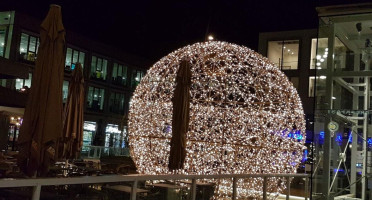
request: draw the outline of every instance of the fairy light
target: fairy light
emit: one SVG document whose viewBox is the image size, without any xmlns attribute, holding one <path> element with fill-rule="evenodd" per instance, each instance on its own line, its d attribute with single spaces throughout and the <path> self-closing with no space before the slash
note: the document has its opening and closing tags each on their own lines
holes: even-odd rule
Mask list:
<svg viewBox="0 0 372 200">
<path fill-rule="evenodd" d="M 248 48 L 224 42 L 211 41 L 203 43 L 198 43 L 176 50 L 153 65 L 137 87 L 131 100 L 128 125 L 131 154 L 139 173 L 144 174 L 255 174 L 280 173 L 295 173 L 303 155 L 305 135 L 305 125 L 304 114 L 301 102 L 296 90 L 286 76 L 266 58 Z M 187 133 L 187 153 L 183 169 L 169 172 L 168 161 L 172 131 L 172 99 L 175 86 L 175 78 L 182 59 L 187 59 L 191 64 L 192 75 L 189 129 Z M 237 181 L 238 195 L 245 197 L 249 196 L 255 198 L 262 194 L 263 178 L 251 178 Z M 232 180 L 208 180 L 216 184 L 215 199 L 222 199 L 232 194 Z M 268 181 L 268 192 L 277 194 L 287 187 L 284 179 L 271 177 Z"/>
</svg>

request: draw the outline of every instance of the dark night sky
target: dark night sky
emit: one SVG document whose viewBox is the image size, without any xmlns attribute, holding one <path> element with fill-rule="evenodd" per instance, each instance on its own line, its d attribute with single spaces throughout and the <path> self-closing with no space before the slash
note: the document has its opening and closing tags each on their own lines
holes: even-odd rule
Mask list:
<svg viewBox="0 0 372 200">
<path fill-rule="evenodd" d="M 317 27 L 317 14 L 315 10 L 315 6 L 369 2 L 364 0 L 278 0 L 274 1 L 264 0 L 211 0 L 205 1 L 195 0 L 172 1 L 168 2 L 157 0 L 120 0 L 113 1 L 107 0 L 103 1 L 87 0 L 37 0 L 33 1 L 27 0 L 1 0 L 0 10 L 14 10 L 23 12 L 41 20 L 45 17 L 51 3 L 62 5 L 63 22 L 66 29 L 79 33 L 92 39 L 100 41 L 119 48 L 127 52 L 143 56 L 154 62 L 177 48 L 196 42 L 204 41 L 206 34 L 213 34 L 217 39 L 242 45 L 257 50 L 259 32 L 289 30 Z"/>
</svg>

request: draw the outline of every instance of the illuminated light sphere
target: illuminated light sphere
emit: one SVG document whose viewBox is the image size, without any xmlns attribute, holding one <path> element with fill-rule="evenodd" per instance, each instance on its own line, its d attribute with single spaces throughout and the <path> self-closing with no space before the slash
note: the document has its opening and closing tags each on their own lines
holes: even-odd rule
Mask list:
<svg viewBox="0 0 372 200">
<path fill-rule="evenodd" d="M 261 55 L 245 47 L 223 42 L 211 41 L 203 43 L 197 43 L 177 50 L 164 57 L 150 68 L 145 76 L 137 87 L 130 103 L 129 122 L 129 139 L 131 154 L 140 174 L 219 174 L 257 174 L 280 173 L 295 173 L 303 154 L 305 135 L 305 125 L 304 114 L 301 102 L 296 90 L 292 84 L 280 69 Z M 168 164 L 172 131 L 172 113 L 173 109 L 172 100 L 176 84 L 175 80 L 178 69 L 182 60 L 187 60 L 190 64 L 192 72 L 190 94 L 190 119 L 187 137 L 186 157 L 183 169 L 175 171 L 168 171 Z M 252 178 L 250 179 L 240 179 L 237 183 L 238 196 L 255 198 L 262 197 L 263 178 Z M 208 180 L 215 183 L 215 199 L 224 199 L 232 194 L 232 180 Z M 267 191 L 274 194 L 281 192 L 287 186 L 284 178 L 269 178 Z"/>
</svg>

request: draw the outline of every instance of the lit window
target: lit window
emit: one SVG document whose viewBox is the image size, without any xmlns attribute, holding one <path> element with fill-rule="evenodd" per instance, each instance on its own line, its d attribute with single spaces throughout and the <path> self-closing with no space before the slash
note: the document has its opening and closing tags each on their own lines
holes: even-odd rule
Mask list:
<svg viewBox="0 0 372 200">
<path fill-rule="evenodd" d="M 126 86 L 127 82 L 127 67 L 117 63 L 114 63 L 113 67 L 112 76 L 112 83 L 119 85 L 123 85 Z"/>
<path fill-rule="evenodd" d="M 6 87 L 6 80 L 8 79 L 0 79 L 0 86 L 5 87 Z"/>
<path fill-rule="evenodd" d="M 108 61 L 105 59 L 99 57 L 93 56 L 92 55 L 91 68 L 91 79 L 96 80 L 106 80 L 107 72 L 107 67 Z"/>
<path fill-rule="evenodd" d="M 62 87 L 63 96 L 63 103 L 66 103 L 68 96 L 69 82 L 70 81 L 65 81 L 64 79 L 63 84 L 63 89 Z"/>
<path fill-rule="evenodd" d="M 105 147 L 111 147 L 120 148 L 120 144 L 122 143 L 121 131 L 119 130 L 119 126 L 114 124 L 107 124 L 106 128 Z"/>
<path fill-rule="evenodd" d="M 268 44 L 268 54 L 267 52 L 268 59 L 283 70 L 297 70 L 298 68 L 298 58 L 299 44 L 299 40 L 286 40 L 282 41 L 269 41 Z"/>
<path fill-rule="evenodd" d="M 142 79 L 142 78 L 144 75 L 143 71 L 137 70 L 132 70 L 132 84 L 131 84 L 133 88 L 137 86 L 140 82 Z"/>
<path fill-rule="evenodd" d="M 8 26 L 3 25 L 1 26 L 0 27 L 0 56 L 3 57 L 4 57 L 5 53 L 5 49 L 7 45 L 6 42 L 5 38 L 6 40 L 8 30 Z"/>
<path fill-rule="evenodd" d="M 311 48 L 311 52 L 310 69 L 325 69 L 327 64 L 328 50 L 328 39 L 326 38 L 319 38 L 319 40 L 315 38 L 313 40 L 312 38 Z"/>
<path fill-rule="evenodd" d="M 25 33 L 22 33 L 21 35 L 20 50 L 19 48 L 20 58 L 21 60 L 34 62 L 36 60 L 37 54 L 38 49 L 40 44 L 39 38 L 29 35 Z"/>
<path fill-rule="evenodd" d="M 69 70 L 73 70 L 75 67 L 77 62 L 81 63 L 81 66 L 84 67 L 85 55 L 85 53 L 81 51 L 76 50 L 71 48 L 67 48 L 66 52 L 65 69 Z"/>
<path fill-rule="evenodd" d="M 100 88 L 93 87 L 89 87 L 88 91 L 87 102 L 87 108 L 94 111 L 101 111 L 103 110 L 104 98 L 104 89 Z"/>
<path fill-rule="evenodd" d="M 84 121 L 83 132 L 83 143 L 82 154 L 90 149 L 85 147 L 93 145 L 94 135 L 95 137 L 96 129 L 97 127 L 96 122 L 88 121 Z"/>
<path fill-rule="evenodd" d="M 16 90 L 22 92 L 27 91 L 31 86 L 32 77 L 32 73 L 29 73 L 29 78 L 27 79 L 15 79 L 16 82 L 15 85 Z"/>
<path fill-rule="evenodd" d="M 125 95 L 122 93 L 118 93 L 112 92 L 110 96 L 110 103 L 109 107 L 110 112 L 123 115 L 124 113 L 124 109 Z"/>
</svg>

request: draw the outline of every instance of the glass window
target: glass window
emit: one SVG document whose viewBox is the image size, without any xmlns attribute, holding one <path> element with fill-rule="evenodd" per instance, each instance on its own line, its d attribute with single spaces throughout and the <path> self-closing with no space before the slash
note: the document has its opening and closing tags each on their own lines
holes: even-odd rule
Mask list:
<svg viewBox="0 0 372 200">
<path fill-rule="evenodd" d="M 313 39 L 312 38 L 311 49 L 311 54 L 310 69 L 325 69 L 327 64 L 328 50 L 328 38 L 323 38 L 315 39 L 317 38 Z M 317 47 L 318 45 L 318 49 Z"/>
<path fill-rule="evenodd" d="M 136 87 L 140 82 L 144 74 L 142 71 L 138 70 L 133 70 L 132 73 L 132 82 L 131 80 L 132 84 L 131 83 L 132 87 Z"/>
<path fill-rule="evenodd" d="M 334 46 L 334 50 L 333 48 L 334 54 L 334 66 L 335 70 L 340 71 L 353 71 L 354 69 L 354 61 L 355 55 L 353 50 L 347 46 L 337 37 L 335 37 Z M 360 65 L 360 70 L 365 67 L 365 66 Z M 362 59 L 363 61 L 363 56 Z"/>
<path fill-rule="evenodd" d="M 0 79 L 0 86 L 5 87 L 6 87 L 6 80 L 8 79 Z"/>
<path fill-rule="evenodd" d="M 298 58 L 299 44 L 299 40 L 285 40 L 283 41 L 269 41 L 268 44 L 268 51 L 267 55 L 269 60 L 278 66 L 283 70 L 294 70 L 298 69 Z"/>
<path fill-rule="evenodd" d="M 112 81 L 114 84 L 126 86 L 127 84 L 127 67 L 117 63 L 114 63 L 112 75 Z"/>
<path fill-rule="evenodd" d="M 82 153 L 87 151 L 90 149 L 88 148 L 84 148 L 85 146 L 89 146 L 93 145 L 93 141 L 95 136 L 96 130 L 96 122 L 88 121 L 84 121 L 83 132 L 83 144 Z"/>
<path fill-rule="evenodd" d="M 110 96 L 110 100 L 109 107 L 110 112 L 123 115 L 124 113 L 124 109 L 125 95 L 122 93 L 118 93 L 112 92 Z"/>
<path fill-rule="evenodd" d="M 20 58 L 21 60 L 34 62 L 35 61 L 37 56 L 37 52 L 40 42 L 39 43 L 39 38 L 29 35 L 25 33 L 22 33 L 21 36 L 20 48 L 19 50 L 20 54 Z"/>
<path fill-rule="evenodd" d="M 30 39 L 29 47 L 29 51 L 34 52 L 36 52 L 37 40 L 36 38 L 31 36 Z"/>
<path fill-rule="evenodd" d="M 32 77 L 32 73 L 29 73 L 29 78 L 27 79 L 16 79 L 15 87 L 17 91 L 22 91 L 20 92 L 28 91 L 28 90 L 31 86 Z"/>
<path fill-rule="evenodd" d="M 7 26 L 0 26 L 0 56 L 3 57 L 4 57 L 5 53 L 6 41 L 7 34 L 6 36 L 7 32 L 7 28 L 8 30 Z"/>
<path fill-rule="evenodd" d="M 16 90 L 21 90 L 19 89 L 23 88 L 24 83 L 24 79 L 16 79 L 16 83 L 15 86 Z"/>
<path fill-rule="evenodd" d="M 74 69 L 77 62 L 81 63 L 82 67 L 84 67 L 84 65 L 85 53 L 81 51 L 76 50 L 71 48 L 67 48 L 66 54 L 65 67 L 66 70 L 72 70 Z"/>
<path fill-rule="evenodd" d="M 119 126 L 117 125 L 111 124 L 107 124 L 106 129 L 105 147 L 111 147 L 120 148 L 120 144 L 122 143 L 121 131 L 119 130 Z"/>
<path fill-rule="evenodd" d="M 309 89 L 308 96 L 310 97 L 314 97 L 315 93 L 315 78 L 314 76 L 310 76 L 309 79 Z"/>
<path fill-rule="evenodd" d="M 92 56 L 91 67 L 91 79 L 96 80 L 106 80 L 107 74 L 107 67 L 108 61 L 105 59 L 94 56 Z"/>
<path fill-rule="evenodd" d="M 104 89 L 100 88 L 93 87 L 89 87 L 88 91 L 88 95 L 87 100 L 88 98 L 87 106 L 90 110 L 97 111 L 101 111 L 103 110 L 104 98 Z"/>
<path fill-rule="evenodd" d="M 63 82 L 63 86 L 62 90 L 63 94 L 63 103 L 66 103 L 68 96 L 69 82 L 69 81 L 64 80 Z"/>
</svg>

